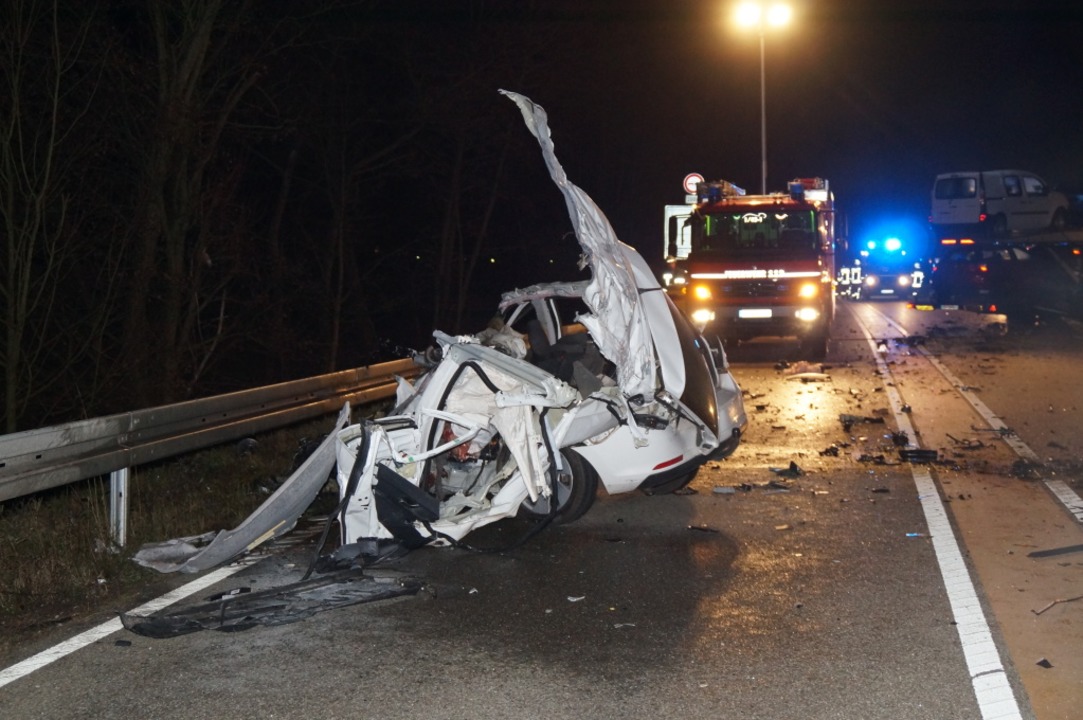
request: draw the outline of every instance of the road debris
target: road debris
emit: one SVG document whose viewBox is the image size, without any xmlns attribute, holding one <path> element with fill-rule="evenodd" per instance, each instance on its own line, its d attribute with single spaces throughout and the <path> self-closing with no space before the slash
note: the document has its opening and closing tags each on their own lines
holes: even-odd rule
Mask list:
<svg viewBox="0 0 1083 720">
<path fill-rule="evenodd" d="M 853 425 L 866 423 L 871 424 L 885 424 L 885 419 L 881 416 L 862 416 L 844 413 L 839 415 L 839 421 L 842 423 L 844 431 L 849 432 Z"/>
<path fill-rule="evenodd" d="M 939 461 L 938 451 L 934 449 L 908 448 L 900 448 L 899 455 L 903 461 L 913 463 L 934 463 Z"/>
<path fill-rule="evenodd" d="M 207 629 L 228 632 L 244 630 L 260 625 L 273 626 L 296 622 L 319 612 L 366 602 L 417 594 L 424 586 L 419 579 L 404 576 L 399 578 L 367 575 L 359 567 L 256 592 L 225 592 L 214 595 L 212 599 L 169 614 L 141 615 L 122 613 L 120 618 L 124 627 L 138 635 L 158 639 L 171 638 Z"/>
<path fill-rule="evenodd" d="M 966 450 L 975 450 L 987 447 L 981 440 L 966 438 L 957 438 L 947 433 L 944 434 L 952 441 L 957 449 Z"/>
<path fill-rule="evenodd" d="M 787 468 L 780 468 L 770 467 L 770 471 L 774 473 L 780 477 L 793 478 L 799 477 L 805 474 L 803 470 L 792 460 Z"/>
<path fill-rule="evenodd" d="M 1056 556 L 1078 552 L 1083 552 L 1083 544 L 1068 546 L 1046 550 L 1036 551 L 1027 554 L 1028 557 L 1036 558 L 1040 558 Z"/>
<path fill-rule="evenodd" d="M 1083 595 L 1067 598 L 1059 598 L 1052 601 L 1039 610 L 1031 610 L 1036 615 L 1040 615 L 1055 606 L 1055 605 L 1083 600 Z"/>
</svg>

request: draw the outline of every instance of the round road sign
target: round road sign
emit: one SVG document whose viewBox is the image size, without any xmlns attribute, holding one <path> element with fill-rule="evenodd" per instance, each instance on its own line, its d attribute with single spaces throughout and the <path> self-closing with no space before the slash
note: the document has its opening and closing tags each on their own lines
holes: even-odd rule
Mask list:
<svg viewBox="0 0 1083 720">
<path fill-rule="evenodd" d="M 696 193 L 698 184 L 704 181 L 704 177 L 698 173 L 690 173 L 684 178 L 683 187 L 686 193 L 691 195 Z"/>
</svg>

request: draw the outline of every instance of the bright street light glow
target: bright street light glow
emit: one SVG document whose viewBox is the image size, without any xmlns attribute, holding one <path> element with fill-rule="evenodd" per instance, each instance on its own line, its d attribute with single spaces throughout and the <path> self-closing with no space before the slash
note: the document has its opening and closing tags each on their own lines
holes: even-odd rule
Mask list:
<svg viewBox="0 0 1083 720">
<path fill-rule="evenodd" d="M 735 14 L 735 18 L 738 25 L 744 27 L 754 27 L 759 25 L 761 20 L 761 9 L 759 3 L 749 2 L 744 2 L 737 5 Z"/>
<path fill-rule="evenodd" d="M 780 27 L 789 23 L 792 17 L 792 8 L 788 5 L 780 3 L 775 3 L 769 8 L 767 14 L 767 24 L 774 27 Z"/>
<path fill-rule="evenodd" d="M 736 6 L 735 17 L 736 25 L 747 28 L 761 27 L 765 25 L 779 27 L 789 24 L 793 16 L 792 7 L 784 3 L 773 3 L 766 7 L 757 2 L 741 2 Z"/>
</svg>

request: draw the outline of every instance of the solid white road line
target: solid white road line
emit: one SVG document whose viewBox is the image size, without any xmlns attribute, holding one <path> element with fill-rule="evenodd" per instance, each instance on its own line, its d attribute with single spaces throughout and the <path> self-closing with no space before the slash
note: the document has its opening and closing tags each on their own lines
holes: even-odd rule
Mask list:
<svg viewBox="0 0 1083 720">
<path fill-rule="evenodd" d="M 25 660 L 0 671 L 0 688 L 82 648 L 98 641 L 123 628 L 120 618 L 115 618 L 37 654 Z M 164 595 L 135 608 L 131 613 L 137 615 L 148 615 L 203 590 L 253 564 L 263 556 L 249 556 L 233 564 L 218 569 Z"/>
<path fill-rule="evenodd" d="M 938 490 L 927 469 L 911 463 L 911 470 L 953 615 L 975 695 L 983 720 L 1022 720 L 1022 715 L 976 591 Z M 911 438 L 917 438 L 887 364 L 877 349 L 877 342 L 855 311 L 854 316 L 868 343 L 885 384 L 885 389 L 898 429 Z"/>
</svg>

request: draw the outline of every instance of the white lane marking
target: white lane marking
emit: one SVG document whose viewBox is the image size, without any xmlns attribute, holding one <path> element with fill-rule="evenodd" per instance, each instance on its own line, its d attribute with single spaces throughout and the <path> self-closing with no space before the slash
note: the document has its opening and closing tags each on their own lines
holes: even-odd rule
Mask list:
<svg viewBox="0 0 1083 720">
<path fill-rule="evenodd" d="M 41 652 L 27 659 L 0 671 L 0 688 L 105 637 L 123 628 L 120 618 L 115 618 Z M 216 570 L 141 606 L 130 612 L 135 615 L 148 615 L 203 590 L 253 564 L 264 556 L 249 556 L 236 563 Z"/>
<path fill-rule="evenodd" d="M 1022 715 L 976 592 L 973 580 L 966 565 L 936 484 L 923 466 L 911 464 L 910 468 L 925 517 L 967 665 L 975 695 L 983 720 L 1022 720 Z M 877 351 L 877 344 L 863 321 L 853 313 L 869 345 L 885 384 L 885 390 L 898 428 L 912 438 L 917 438 L 887 364 Z"/>
<path fill-rule="evenodd" d="M 937 358 L 925 348 L 918 346 L 913 348 L 934 366 L 941 374 L 974 409 L 1011 449 L 1021 458 L 1040 466 L 1042 463 L 1040 457 L 1017 435 Z M 1062 481 L 1049 479 L 1043 475 L 1042 482 L 1077 521 L 1083 524 L 1083 499 Z M 906 328 L 891 318 L 872 308 L 867 308 L 890 326 L 906 336 L 910 334 Z"/>
</svg>

